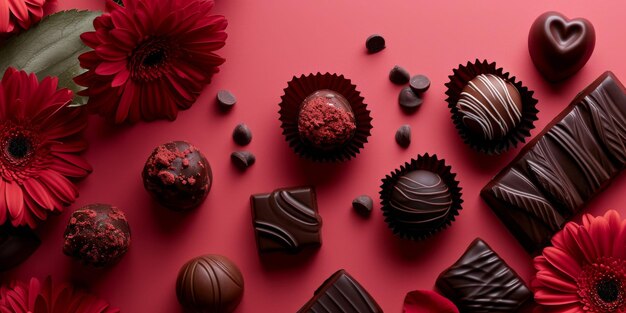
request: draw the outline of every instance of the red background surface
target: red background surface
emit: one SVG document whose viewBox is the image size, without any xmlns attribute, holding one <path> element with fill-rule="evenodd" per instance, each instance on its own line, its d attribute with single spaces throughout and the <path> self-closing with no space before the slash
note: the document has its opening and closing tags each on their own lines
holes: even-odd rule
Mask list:
<svg viewBox="0 0 626 313">
<path fill-rule="evenodd" d="M 625 1 L 554 1 L 370 1 L 218 0 L 214 11 L 229 18 L 227 45 L 219 53 L 228 60 L 192 108 L 180 114 L 175 122 L 142 123 L 128 127 L 111 127 L 97 117 L 91 117 L 87 135 L 92 145 L 86 154 L 95 171 L 79 185 L 81 195 L 76 204 L 38 229 L 44 244 L 31 258 L 15 270 L 2 275 L 2 279 L 53 276 L 55 281 L 70 281 L 87 287 L 126 312 L 181 312 L 173 291 L 178 268 L 188 259 L 204 253 L 222 254 L 237 262 L 245 277 L 245 295 L 237 312 L 294 312 L 311 297 L 314 290 L 334 271 L 344 267 L 363 284 L 387 312 L 399 312 L 406 292 L 416 289 L 431 289 L 439 272 L 454 262 L 477 235 L 486 240 L 528 283 L 533 275 L 532 260 L 479 197 L 479 189 L 517 154 L 515 150 L 498 157 L 487 157 L 473 152 L 460 141 L 445 105 L 444 85 L 454 66 L 476 58 L 494 60 L 536 92 L 540 112 L 535 135 L 582 89 L 605 70 L 611 70 L 626 83 Z M 279 97 L 293 75 L 319 71 L 342 73 L 353 80 L 371 108 L 374 127 L 369 143 L 357 158 L 347 163 L 321 165 L 298 159 L 283 140 L 277 117 Z M 381 177 L 412 157 L 424 152 L 435 153 L 452 165 L 464 190 L 464 209 L 451 228 L 422 243 L 400 241 L 387 228 L 377 203 L 370 219 L 362 219 L 351 210 L 352 197 L 365 193 L 376 199 Z M 320 212 L 323 218 L 323 245 L 318 252 L 295 258 L 274 257 L 262 262 L 257 253 L 251 224 L 249 194 L 270 191 L 278 187 L 307 184 L 316 186 Z M 156 145 L 175 139 L 187 140 L 198 146 L 210 160 L 214 175 L 214 186 L 204 205 L 190 214 L 173 213 L 157 206 L 143 189 L 140 173 L 147 156 Z M 570 17 L 584 16 L 594 24 L 598 36 L 595 50 L 587 65 L 576 76 L 556 87 L 545 82 L 534 68 L 527 52 L 527 32 L 534 19 L 546 10 L 558 10 Z M 91 202 L 108 202 L 124 209 L 132 226 L 132 247 L 120 263 L 109 269 L 90 269 L 61 254 L 62 236 L 70 211 Z M 396 64 L 430 77 L 433 83 L 417 113 L 408 116 L 399 109 L 396 99 L 400 88 L 387 81 L 388 70 Z M 230 164 L 229 155 L 236 148 L 229 135 L 238 122 L 248 123 L 255 136 L 248 148 L 257 155 L 257 163 L 242 175 Z M 597 215 L 612 207 L 626 216 L 622 193 L 626 188 L 626 175 L 620 176 L 610 188 L 591 203 L 586 211 Z M 228 114 L 220 114 L 213 101 L 217 90 L 224 88 L 235 92 L 239 102 Z M 366 55 L 363 40 L 372 33 L 384 34 L 388 48 L 379 54 Z M 409 123 L 413 129 L 413 142 L 408 149 L 399 148 L 393 138 L 398 126 Z M 102 9 L 101 0 L 60 0 L 59 8 Z"/>
</svg>

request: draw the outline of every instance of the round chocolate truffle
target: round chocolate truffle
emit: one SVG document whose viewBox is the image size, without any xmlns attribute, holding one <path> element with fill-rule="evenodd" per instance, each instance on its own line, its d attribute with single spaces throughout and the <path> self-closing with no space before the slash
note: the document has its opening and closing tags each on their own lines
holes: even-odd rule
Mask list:
<svg viewBox="0 0 626 313">
<path fill-rule="evenodd" d="M 193 259 L 184 264 L 180 270 L 177 278 L 176 287 L 176 292 L 179 303 L 191 312 L 200 313 L 226 313 L 233 312 L 240 302 L 244 291 L 244 282 L 242 274 L 236 265 L 226 257 L 218 255 L 204 255 Z"/>
<path fill-rule="evenodd" d="M 145 189 L 163 206 L 176 211 L 185 211 L 199 206 L 204 200 L 208 194 L 212 183 L 212 173 L 209 163 L 202 153 L 193 145 L 184 141 L 174 141 L 156 147 L 146 162 L 142 175 Z"/>
<path fill-rule="evenodd" d="M 353 136 L 356 130 L 356 124 L 353 111 L 350 104 L 344 96 L 332 90 L 323 89 L 317 91 L 306 97 L 302 103 L 298 116 L 298 131 L 303 141 L 319 149 L 326 150 L 331 150 L 339 147 L 350 140 Z"/>
<path fill-rule="evenodd" d="M 427 170 L 414 170 L 403 175 L 399 178 L 391 193 L 390 206 L 393 216 L 398 226 L 415 233 L 428 233 L 437 229 L 447 222 L 452 204 L 452 196 L 448 187 L 439 175 Z"/>
<path fill-rule="evenodd" d="M 489 141 L 502 139 L 505 136 L 520 123 L 522 115 L 522 102 L 520 94 L 515 86 L 509 82 L 493 74 L 480 74 L 470 81 L 464 88 L 457 103 L 457 107 L 463 123 L 472 135 L 482 138 Z"/>
<path fill-rule="evenodd" d="M 71 216 L 64 234 L 65 239 L 64 244 L 63 251 L 66 255 L 74 257 L 81 260 L 86 264 L 90 264 L 96 266 L 104 266 L 114 263 L 120 259 L 127 251 L 131 241 L 130 234 L 130 228 L 123 212 L 116 207 L 105 204 L 90 204 L 75 211 Z"/>
</svg>

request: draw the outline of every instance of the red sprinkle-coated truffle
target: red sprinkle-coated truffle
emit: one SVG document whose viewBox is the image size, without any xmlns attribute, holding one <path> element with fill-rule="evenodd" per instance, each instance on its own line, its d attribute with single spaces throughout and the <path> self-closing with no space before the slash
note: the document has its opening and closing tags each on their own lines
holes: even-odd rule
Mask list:
<svg viewBox="0 0 626 313">
<path fill-rule="evenodd" d="M 333 149 L 349 141 L 353 136 L 356 129 L 356 125 L 353 112 L 348 102 L 342 95 L 330 90 L 321 90 L 312 94 L 305 99 L 300 109 L 298 120 L 298 130 L 302 139 L 318 148 L 325 149 Z"/>
<path fill-rule="evenodd" d="M 182 141 L 174 141 L 156 147 L 146 162 L 142 175 L 145 189 L 162 205 L 170 209 L 178 211 L 185 211 L 196 207 L 202 203 L 208 194 L 212 183 L 212 175 L 209 163 L 198 149 L 189 143 Z"/>
<path fill-rule="evenodd" d="M 114 263 L 120 259 L 127 251 L 131 241 L 130 234 L 130 228 L 123 212 L 116 207 L 104 204 L 91 204 L 77 210 L 72 214 L 64 234 L 65 239 L 63 250 L 66 255 L 74 257 L 81 260 L 86 264 L 97 266 L 104 266 Z"/>
</svg>

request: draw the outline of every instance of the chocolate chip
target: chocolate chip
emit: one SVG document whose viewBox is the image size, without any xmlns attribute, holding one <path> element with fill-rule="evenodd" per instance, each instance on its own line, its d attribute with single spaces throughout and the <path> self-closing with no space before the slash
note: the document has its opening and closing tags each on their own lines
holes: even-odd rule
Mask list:
<svg viewBox="0 0 626 313">
<path fill-rule="evenodd" d="M 414 75 L 410 80 L 410 86 L 415 93 L 418 94 L 422 93 L 426 91 L 427 91 L 430 86 L 430 81 L 427 76 L 421 75 Z"/>
<path fill-rule="evenodd" d="M 398 85 L 402 85 L 408 83 L 410 79 L 410 75 L 408 71 L 401 67 L 397 65 L 395 65 L 391 70 L 389 73 L 389 78 L 391 82 Z"/>
<path fill-rule="evenodd" d="M 242 123 L 240 123 L 234 128 L 232 136 L 235 143 L 241 146 L 243 146 L 247 145 L 251 142 L 252 138 L 252 133 L 246 124 Z"/>
<path fill-rule="evenodd" d="M 231 160 L 232 162 L 238 169 L 243 170 L 247 169 L 249 167 L 255 163 L 256 159 L 254 155 L 251 152 L 247 151 L 236 151 L 231 154 Z"/>
<path fill-rule="evenodd" d="M 357 197 L 352 201 L 352 206 L 355 211 L 359 214 L 363 216 L 368 216 L 371 214 L 373 207 L 373 202 L 372 198 L 366 195 L 362 195 Z"/>
<path fill-rule="evenodd" d="M 402 108 L 408 110 L 415 110 L 423 103 L 423 99 L 414 92 L 411 88 L 407 86 L 402 89 L 399 94 L 399 103 Z"/>
<path fill-rule="evenodd" d="M 366 41 L 366 47 L 369 53 L 376 53 L 382 51 L 385 47 L 385 40 L 382 36 L 377 34 L 372 34 L 374 35 L 369 36 Z"/>
<path fill-rule="evenodd" d="M 236 99 L 234 95 L 230 92 L 227 90 L 219 90 L 217 94 L 217 101 L 221 108 L 225 109 L 229 109 L 234 105 L 236 104 Z"/>
<path fill-rule="evenodd" d="M 405 148 L 409 146 L 411 142 L 411 129 L 410 125 L 403 125 L 398 128 L 398 129 L 395 135 L 395 139 L 396 141 L 401 147 L 405 147 Z"/>
</svg>

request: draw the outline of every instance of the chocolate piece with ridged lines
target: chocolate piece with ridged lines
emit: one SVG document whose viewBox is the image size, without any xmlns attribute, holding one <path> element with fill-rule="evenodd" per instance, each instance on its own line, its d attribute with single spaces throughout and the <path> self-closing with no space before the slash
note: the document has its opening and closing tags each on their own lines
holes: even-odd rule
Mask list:
<svg viewBox="0 0 626 313">
<path fill-rule="evenodd" d="M 626 164 L 626 90 L 612 72 L 605 72 L 590 85 L 577 95 L 568 107 L 555 118 L 546 128 L 524 147 L 516 158 L 483 188 L 480 195 L 491 207 L 496 214 L 513 233 L 529 253 L 539 252 L 562 227 L 571 218 L 582 210 L 586 203 L 608 186 L 613 179 L 623 170 Z"/>
<path fill-rule="evenodd" d="M 315 292 L 313 298 L 308 301 L 297 313 L 381 313 L 384 312 L 367 291 L 352 277 L 344 270 L 342 269 L 336 272 L 321 285 Z"/>
<path fill-rule="evenodd" d="M 313 187 L 301 187 L 299 188 L 292 188 L 278 189 L 268 194 L 259 194 L 251 196 L 252 216 L 256 239 L 259 252 L 271 252 L 278 251 L 290 253 L 296 253 L 307 247 L 319 247 L 321 243 L 321 232 L 322 220 L 318 212 L 315 192 Z"/>
<path fill-rule="evenodd" d="M 203 255 L 190 260 L 182 266 L 178 274 L 176 285 L 176 293 L 178 301 L 186 310 L 186 312 L 203 313 L 229 313 L 234 311 L 240 302 L 242 298 L 244 290 L 244 283 L 243 276 L 236 264 L 224 256 L 218 255 Z"/>
<path fill-rule="evenodd" d="M 532 293 L 517 274 L 481 239 L 477 238 L 473 241 L 465 252 L 457 262 L 440 274 L 436 282 L 436 287 L 449 299 L 456 304 L 461 312 L 468 313 L 516 312 L 532 298 Z"/>
</svg>

